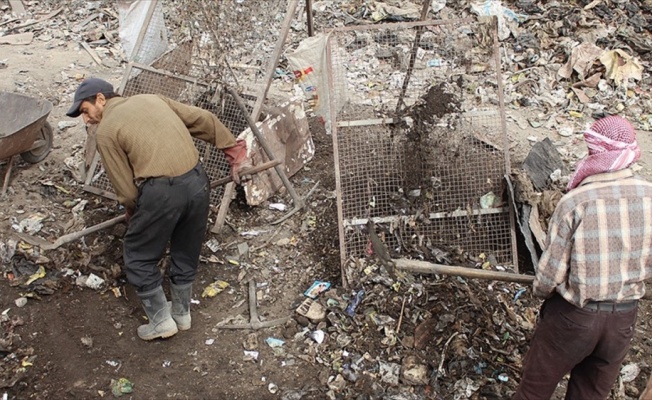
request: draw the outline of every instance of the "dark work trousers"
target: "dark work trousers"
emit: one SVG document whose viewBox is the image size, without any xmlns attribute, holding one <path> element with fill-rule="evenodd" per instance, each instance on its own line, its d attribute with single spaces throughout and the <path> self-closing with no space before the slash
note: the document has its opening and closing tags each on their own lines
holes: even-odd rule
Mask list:
<svg viewBox="0 0 652 400">
<path fill-rule="evenodd" d="M 512 400 L 550 399 L 559 382 L 570 370 L 570 376 L 565 399 L 592 400 L 606 399 L 619 373 L 621 364 L 630 346 L 637 315 L 637 305 L 626 311 L 600 311 L 577 307 L 569 303 L 560 295 L 556 294 L 544 302 L 541 308 L 537 325 L 528 351 L 524 359 L 522 379 Z"/>
<path fill-rule="evenodd" d="M 180 176 L 172 178 L 150 178 L 140 185 L 136 210 L 130 220 L 124 240 L 124 260 L 128 282 L 137 288 L 138 292 L 149 291 L 162 284 L 162 278 L 158 265 L 164 254 L 169 242 L 171 263 L 169 273 L 170 279 L 174 284 L 181 285 L 192 282 L 196 274 L 202 244 L 205 237 L 209 207 L 209 180 L 201 164 L 199 163 L 190 171 Z"/>
</svg>

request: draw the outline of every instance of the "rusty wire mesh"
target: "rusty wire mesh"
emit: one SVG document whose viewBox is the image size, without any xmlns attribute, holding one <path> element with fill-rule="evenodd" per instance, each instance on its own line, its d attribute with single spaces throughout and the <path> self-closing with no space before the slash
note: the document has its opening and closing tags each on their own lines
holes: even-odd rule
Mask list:
<svg viewBox="0 0 652 400">
<path fill-rule="evenodd" d="M 500 81 L 501 77 L 495 30 L 495 20 L 480 22 L 474 19 L 462 20 L 378 25 L 335 29 L 330 36 L 329 74 L 335 85 L 329 96 L 332 100 L 333 128 L 342 265 L 371 253 L 367 220 L 371 218 L 393 257 L 414 258 L 439 263 L 468 265 L 468 261 L 484 255 L 502 265 L 517 265 L 512 234 L 513 223 L 503 192 L 503 177 L 510 170 Z"/>
<path fill-rule="evenodd" d="M 158 1 L 153 15 L 164 8 L 165 19 L 152 18 L 144 28 L 146 33 L 166 31 L 165 24 L 170 35 L 171 44 L 168 51 L 149 65 L 138 63 L 144 54 L 154 50 L 146 39 L 138 47 L 134 61 L 129 64 L 118 91 L 124 96 L 148 93 L 161 94 L 186 104 L 197 106 L 212 112 L 237 136 L 248 127 L 246 117 L 224 86 L 235 87 L 245 101 L 245 107 L 254 118 L 258 117 L 271 77 L 269 71 L 274 69 L 277 60 L 273 58 L 274 49 L 281 37 L 283 20 L 296 16 L 287 14 L 295 11 L 286 0 L 267 1 L 266 8 L 254 7 L 254 2 L 237 2 Z M 215 180 L 228 175 L 229 167 L 223 153 L 207 143 L 194 140 L 210 179 Z M 115 199 L 112 187 L 104 171 L 100 160 L 96 159 L 91 168 L 85 183 L 86 190 Z M 223 188 L 218 187 L 211 193 L 211 203 L 217 204 L 223 194 Z"/>
</svg>

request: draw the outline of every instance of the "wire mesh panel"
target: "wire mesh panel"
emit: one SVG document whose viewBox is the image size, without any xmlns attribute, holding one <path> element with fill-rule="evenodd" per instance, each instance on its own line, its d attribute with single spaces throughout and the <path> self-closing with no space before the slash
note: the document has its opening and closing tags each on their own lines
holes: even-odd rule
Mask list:
<svg viewBox="0 0 652 400">
<path fill-rule="evenodd" d="M 329 43 L 329 71 L 331 82 L 331 114 L 335 116 L 332 129 L 334 144 L 340 225 L 341 260 L 344 266 L 350 259 L 363 258 L 371 252 L 367 220 L 374 221 L 376 230 L 389 249 L 392 257 L 414 258 L 440 263 L 465 265 L 465 261 L 488 257 L 502 265 L 516 265 L 512 218 L 503 191 L 503 176 L 509 172 L 509 166 L 495 19 L 484 20 L 467 19 L 450 21 L 431 21 L 343 28 L 332 31 Z"/>
<path fill-rule="evenodd" d="M 130 63 L 123 78 L 119 91 L 124 97 L 145 93 L 161 94 L 186 104 L 197 106 L 214 113 L 236 137 L 248 127 L 246 116 L 225 88 L 225 84 L 236 87 L 244 101 L 248 112 L 255 118 L 259 115 L 278 55 L 273 49 L 283 42 L 296 8 L 297 0 L 268 1 L 265 8 L 254 7 L 254 2 L 203 2 L 189 1 L 173 12 L 165 9 L 167 2 L 159 0 L 149 8 L 149 13 L 142 28 L 140 41 L 136 45 L 134 62 Z M 229 171 L 229 166 L 222 152 L 202 141 L 194 140 L 209 176 L 213 181 L 227 175 Z M 85 183 L 86 190 L 116 199 L 112 187 L 102 167 L 101 161 L 96 158 L 91 167 Z M 161 37 L 151 33 L 166 32 L 165 24 L 183 24 L 183 29 L 172 30 L 179 36 L 171 38 L 170 50 L 148 65 L 138 62 L 158 51 Z M 223 189 L 218 187 L 211 193 L 211 202 L 216 205 L 223 194 Z M 160 18 L 162 6 L 165 11 L 166 19 Z"/>
</svg>

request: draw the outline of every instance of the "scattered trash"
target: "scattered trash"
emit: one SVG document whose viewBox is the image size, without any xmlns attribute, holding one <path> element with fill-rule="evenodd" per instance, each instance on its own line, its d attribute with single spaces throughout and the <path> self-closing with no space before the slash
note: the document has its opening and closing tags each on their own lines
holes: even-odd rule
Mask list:
<svg viewBox="0 0 652 400">
<path fill-rule="evenodd" d="M 304 293 L 304 295 L 312 299 L 316 299 L 320 294 L 326 291 L 331 287 L 331 282 L 315 281 Z"/>
<path fill-rule="evenodd" d="M 217 281 L 211 283 L 211 284 L 204 288 L 201 297 L 205 298 L 208 297 L 213 297 L 222 292 L 228 287 L 230 286 L 229 283 L 224 281 L 219 280 Z"/>
<path fill-rule="evenodd" d="M 214 344 L 215 340 L 215 339 L 210 338 L 210 339 L 205 340 L 205 344 L 209 346 Z"/>
<path fill-rule="evenodd" d="M 63 121 L 59 121 L 57 125 L 57 128 L 60 130 L 64 130 L 68 128 L 73 127 L 78 125 L 78 121 L 74 120 L 65 120 Z"/>
<path fill-rule="evenodd" d="M 80 339 L 82 343 L 84 346 L 89 348 L 93 347 L 93 340 L 91 337 L 85 336 Z"/>
<path fill-rule="evenodd" d="M 32 274 L 29 278 L 25 283 L 25 285 L 29 285 L 35 281 L 42 278 L 46 276 L 46 274 L 45 270 L 43 266 L 39 266 L 39 267 L 36 273 Z"/>
<path fill-rule="evenodd" d="M 34 234 L 38 232 L 42 229 L 43 225 L 43 220 L 47 217 L 44 215 L 39 213 L 35 213 L 23 219 L 19 222 L 12 218 L 14 221 L 11 228 L 20 233 Z"/>
<path fill-rule="evenodd" d="M 214 238 L 212 238 L 205 243 L 208 248 L 214 253 L 218 252 L 221 248 L 220 244 L 218 240 Z"/>
<path fill-rule="evenodd" d="M 636 363 L 629 363 L 629 364 L 622 366 L 620 371 L 620 375 L 623 382 L 627 383 L 632 382 L 637 378 L 641 371 L 639 365 Z"/>
<path fill-rule="evenodd" d="M 279 211 L 286 211 L 287 209 L 287 205 L 280 203 L 270 203 L 269 205 L 269 209 L 271 209 Z"/>
<path fill-rule="evenodd" d="M 15 300 L 15 302 L 16 306 L 20 308 L 25 306 L 26 305 L 28 301 L 26 297 L 21 297 Z"/>
<path fill-rule="evenodd" d="M 305 317 L 312 321 L 313 323 L 317 323 L 325 319 L 326 315 L 326 310 L 320 303 L 313 300 L 307 297 L 296 310 L 297 314 Z"/>
<path fill-rule="evenodd" d="M 346 307 L 345 312 L 348 316 L 353 317 L 358 306 L 362 300 L 363 296 L 365 295 L 365 291 L 361 289 L 357 292 L 352 300 L 348 306 Z"/>
<path fill-rule="evenodd" d="M 269 383 L 268 386 L 268 391 L 273 394 L 276 394 L 278 391 L 278 387 L 277 385 L 273 383 Z"/>
<path fill-rule="evenodd" d="M 257 361 L 259 356 L 259 352 L 257 351 L 251 351 L 245 350 L 244 353 L 244 361 Z"/>
<path fill-rule="evenodd" d="M 283 346 L 286 343 L 283 340 L 271 337 L 268 337 L 265 341 L 270 347 L 275 348 Z"/>
<path fill-rule="evenodd" d="M 323 343 L 325 336 L 325 335 L 324 331 L 320 330 L 316 330 L 309 335 L 311 339 L 313 339 L 316 343 L 320 344 Z"/>
<path fill-rule="evenodd" d="M 119 397 L 125 394 L 129 394 L 133 392 L 133 385 L 128 379 L 124 378 L 120 378 L 117 380 L 111 379 L 111 391 L 115 397 Z"/>
</svg>

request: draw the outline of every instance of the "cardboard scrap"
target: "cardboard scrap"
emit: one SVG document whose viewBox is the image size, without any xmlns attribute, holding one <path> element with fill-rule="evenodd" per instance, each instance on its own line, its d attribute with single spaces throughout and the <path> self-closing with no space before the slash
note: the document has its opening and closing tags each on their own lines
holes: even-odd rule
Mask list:
<svg viewBox="0 0 652 400">
<path fill-rule="evenodd" d="M 21 45 L 28 44 L 32 42 L 34 36 L 34 32 L 28 32 L 24 33 L 16 34 L 4 36 L 0 36 L 0 44 Z"/>
<path fill-rule="evenodd" d="M 306 115 L 301 98 L 293 98 L 287 103 L 277 108 L 274 114 L 268 117 L 263 121 L 256 124 L 274 155 L 274 159 L 280 160 L 287 176 L 291 177 L 296 173 L 307 163 L 311 160 L 315 152 L 315 147 L 309 129 Z M 280 178 L 274 169 L 268 169 L 253 176 L 252 180 L 245 185 L 245 191 L 247 203 L 253 206 L 261 204 L 276 192 L 284 188 Z M 269 161 L 249 127 L 238 136 L 247 142 L 248 152 L 255 166 Z"/>
<path fill-rule="evenodd" d="M 614 49 L 616 50 L 606 51 L 600 56 L 600 60 L 606 68 L 605 74 L 606 78 L 614 80 L 617 85 L 621 85 L 621 83 L 627 83 L 628 79 L 642 80 L 643 67 L 639 60 L 631 56 L 621 49 Z"/>
<path fill-rule="evenodd" d="M 600 57 L 604 50 L 593 44 L 585 42 L 572 49 L 571 54 L 567 62 L 558 71 L 558 75 L 566 79 L 570 78 L 573 71 L 576 71 L 582 81 L 591 68 L 593 63 Z"/>
<path fill-rule="evenodd" d="M 9 2 L 12 8 L 12 11 L 18 16 L 25 15 L 26 11 L 23 4 L 21 0 L 9 0 Z"/>
</svg>

